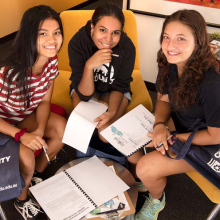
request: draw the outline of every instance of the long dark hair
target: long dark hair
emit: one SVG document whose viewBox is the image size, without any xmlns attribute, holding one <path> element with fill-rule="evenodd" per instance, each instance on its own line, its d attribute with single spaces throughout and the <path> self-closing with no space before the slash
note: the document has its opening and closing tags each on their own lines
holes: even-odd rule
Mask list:
<svg viewBox="0 0 220 220">
<path fill-rule="evenodd" d="M 121 25 L 121 29 L 122 31 L 124 26 L 125 20 L 124 15 L 121 8 L 118 5 L 111 3 L 106 2 L 97 7 L 94 13 L 93 14 L 91 21 L 94 26 L 95 26 L 100 19 L 105 16 L 112 16 L 116 18 L 120 21 Z"/>
<path fill-rule="evenodd" d="M 181 77 L 176 79 L 174 83 L 175 87 L 172 91 L 171 103 L 173 101 L 175 109 L 183 108 L 184 109 L 189 106 L 197 102 L 196 98 L 197 96 L 199 84 L 201 83 L 203 76 L 203 72 L 209 68 L 214 67 L 217 72 L 218 68 L 215 56 L 212 53 L 210 48 L 209 43 L 208 37 L 206 29 L 206 24 L 204 19 L 200 13 L 194 10 L 179 10 L 166 18 L 163 24 L 162 30 L 160 38 L 160 43 L 162 43 L 164 31 L 167 25 L 173 21 L 177 21 L 187 26 L 191 29 L 194 36 L 195 42 L 195 48 L 192 54 L 187 61 L 183 71 Z M 157 59 L 159 71 L 157 82 L 157 88 L 160 93 L 166 94 L 167 90 L 167 86 L 170 70 L 170 65 L 167 60 L 161 49 L 157 53 Z"/>
<path fill-rule="evenodd" d="M 29 9 L 25 12 L 22 18 L 21 22 L 20 27 L 11 48 L 6 57 L 0 60 L 0 67 L 6 67 L 4 75 L 4 82 L 1 91 L 3 90 L 4 84 L 7 81 L 8 87 L 7 102 L 10 94 L 10 86 L 13 82 L 16 77 L 16 87 L 21 88 L 19 92 L 24 102 L 24 107 L 28 108 L 30 104 L 29 95 L 27 75 L 31 68 L 37 60 L 38 55 L 37 48 L 37 43 L 38 31 L 40 26 L 46 19 L 51 18 L 55 19 L 59 24 L 62 36 L 63 36 L 63 29 L 61 20 L 57 12 L 48 6 L 40 5 L 41 6 L 36 6 Z"/>
</svg>

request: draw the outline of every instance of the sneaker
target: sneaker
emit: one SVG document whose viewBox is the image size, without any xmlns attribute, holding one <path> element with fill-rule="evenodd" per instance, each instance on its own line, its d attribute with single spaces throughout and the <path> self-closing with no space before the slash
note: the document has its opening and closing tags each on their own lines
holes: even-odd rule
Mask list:
<svg viewBox="0 0 220 220">
<path fill-rule="evenodd" d="M 14 205 L 18 212 L 22 215 L 25 220 L 33 220 L 37 219 L 40 214 L 43 213 L 40 209 L 40 205 L 31 199 L 28 200 L 28 201 L 21 204 L 17 203 L 15 200 Z"/>
<path fill-rule="evenodd" d="M 161 201 L 157 199 L 152 198 L 152 197 L 149 193 L 149 198 L 146 197 L 146 198 L 145 202 L 140 211 L 136 214 L 135 219 L 136 220 L 157 220 L 159 212 L 165 207 L 165 193 L 163 193 L 163 197 L 162 201 Z"/>
<path fill-rule="evenodd" d="M 138 190 L 138 192 L 147 192 L 147 190 L 145 186 L 144 186 L 142 182 L 140 182 L 136 181 L 136 185 Z"/>
<path fill-rule="evenodd" d="M 31 181 L 30 185 L 33 186 L 39 183 L 43 182 L 43 179 L 35 176 L 33 176 L 31 180 Z"/>
</svg>

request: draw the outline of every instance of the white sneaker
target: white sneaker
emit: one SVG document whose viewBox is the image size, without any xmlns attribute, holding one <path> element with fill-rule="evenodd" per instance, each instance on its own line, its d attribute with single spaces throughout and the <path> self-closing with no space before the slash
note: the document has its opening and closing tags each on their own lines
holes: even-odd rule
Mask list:
<svg viewBox="0 0 220 220">
<path fill-rule="evenodd" d="M 14 205 L 18 212 L 22 215 L 25 220 L 33 220 L 37 219 L 40 214 L 43 213 L 40 209 L 40 205 L 38 203 L 34 201 L 30 198 L 27 202 L 20 204 L 19 203 L 15 201 L 14 204 Z"/>
</svg>

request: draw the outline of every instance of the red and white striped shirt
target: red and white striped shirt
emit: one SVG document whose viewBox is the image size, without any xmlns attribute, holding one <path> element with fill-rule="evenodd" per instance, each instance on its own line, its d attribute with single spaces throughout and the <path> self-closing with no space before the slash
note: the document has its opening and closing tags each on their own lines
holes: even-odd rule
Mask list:
<svg viewBox="0 0 220 220">
<path fill-rule="evenodd" d="M 14 78 L 10 86 L 11 92 L 7 102 L 8 86 L 9 86 L 7 82 L 3 83 L 5 67 L 0 69 L 0 117 L 6 121 L 11 124 L 15 124 L 23 120 L 35 110 L 48 90 L 50 85 L 50 81 L 53 81 L 57 77 L 58 73 L 58 65 L 57 56 L 49 59 L 45 65 L 40 75 L 34 75 L 30 73 L 29 72 L 28 79 L 29 97 L 30 101 L 30 105 L 26 110 L 24 104 L 21 98 L 20 91 L 24 88 L 18 88 L 16 85 L 16 80 L 17 74 Z"/>
</svg>

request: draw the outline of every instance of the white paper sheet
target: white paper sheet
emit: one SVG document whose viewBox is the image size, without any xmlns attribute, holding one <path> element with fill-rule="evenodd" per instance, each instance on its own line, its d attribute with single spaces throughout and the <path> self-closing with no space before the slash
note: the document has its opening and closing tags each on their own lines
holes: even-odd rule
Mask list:
<svg viewBox="0 0 220 220">
<path fill-rule="evenodd" d="M 99 206 L 110 199 L 111 199 L 123 192 L 129 189 L 129 186 L 126 184 L 101 161 L 95 156 L 94 156 L 86 161 L 88 163 L 81 163 L 67 170 L 70 175 L 73 176 L 74 180 L 82 187 L 89 196 L 89 197 L 93 199 L 97 206 Z M 89 169 L 92 172 L 88 172 Z"/>
<path fill-rule="evenodd" d="M 93 211 L 94 207 L 84 196 L 81 192 L 70 180 L 66 175 L 62 172 L 46 180 L 41 183 L 34 186 L 30 188 L 30 190 L 46 213 L 51 220 L 61 220 L 65 219 L 72 220 L 77 220 L 81 218 L 88 212 Z"/>
<path fill-rule="evenodd" d="M 113 198 L 119 194 L 129 189 L 129 186 L 126 184 L 115 174 L 101 161 L 95 156 L 74 166 L 65 171 L 70 175 L 71 179 L 63 172 L 60 173 L 34 186 L 29 188 L 32 193 L 39 203 L 51 220 L 77 220 L 81 218 L 87 214 L 95 208 L 92 204 L 90 200 L 80 190 L 75 183 L 77 183 L 93 201 L 98 206 Z"/>
<path fill-rule="evenodd" d="M 117 209 L 119 205 L 119 203 L 121 203 L 125 204 L 125 208 L 121 211 L 123 213 L 125 211 L 129 211 L 130 209 L 129 205 L 124 193 L 120 193 L 122 194 L 118 195 L 107 202 L 106 202 L 100 206 L 99 207 L 99 212 L 103 212 L 108 211 L 115 209 Z M 94 218 L 96 217 L 100 217 L 104 219 L 106 219 L 106 215 L 105 214 L 97 215 L 92 214 L 88 213 L 86 216 L 86 219 Z M 108 167 L 112 172 L 116 173 L 114 167 L 115 166 L 108 166 Z"/>
<path fill-rule="evenodd" d="M 91 100 L 88 102 L 81 101 L 72 112 L 68 120 L 65 130 L 62 142 L 86 154 L 90 140 L 96 126 L 98 122 L 94 122 L 94 119 L 98 117 L 104 113 L 107 109 L 108 107 L 105 105 L 101 103 Z"/>
<path fill-rule="evenodd" d="M 101 132 L 102 136 L 117 149 L 125 155 L 128 156 L 144 145 L 150 141 L 151 141 L 151 138 L 147 137 L 147 133 L 152 131 L 153 129 L 153 124 L 155 120 L 155 118 L 153 114 L 146 109 L 143 105 L 139 105 L 126 114 Z"/>
</svg>

